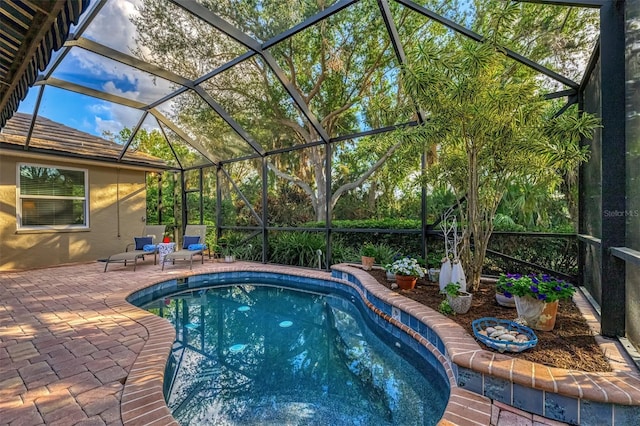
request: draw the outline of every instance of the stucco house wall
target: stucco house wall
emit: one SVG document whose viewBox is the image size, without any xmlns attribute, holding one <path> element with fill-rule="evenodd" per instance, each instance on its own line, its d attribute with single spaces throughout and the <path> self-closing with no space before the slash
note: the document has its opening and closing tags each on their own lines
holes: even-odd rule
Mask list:
<svg viewBox="0 0 640 426">
<path fill-rule="evenodd" d="M 128 155 L 126 161 L 119 161 L 123 145 L 69 127 L 41 116 L 34 118 L 29 114 L 15 113 L 0 131 L 0 270 L 23 270 L 71 263 L 92 262 L 124 250 L 134 237 L 142 235 L 146 217 L 146 172 L 166 170 L 165 161 L 136 150 Z M 17 188 L 21 164 L 42 168 L 25 169 L 23 203 Z M 64 170 L 59 174 L 48 174 L 52 168 Z M 86 208 L 81 209 L 82 200 L 86 200 Z M 80 176 L 75 168 L 85 172 Z M 26 210 L 21 213 L 20 204 Z M 26 225 L 20 227 L 20 220 Z M 69 197 L 74 199 L 70 204 Z"/>
<path fill-rule="evenodd" d="M 95 261 L 123 250 L 128 243 L 133 241 L 133 237 L 141 234 L 146 214 L 145 170 L 140 169 L 106 166 L 98 163 L 64 159 L 59 157 L 34 155 L 26 157 L 12 153 L 0 152 L 0 270 L 22 270 L 70 263 Z M 16 169 L 21 162 L 26 162 L 45 165 L 74 167 L 86 169 L 88 173 L 89 201 L 88 215 L 89 225 L 88 229 L 53 230 L 18 230 L 16 214 Z"/>
</svg>

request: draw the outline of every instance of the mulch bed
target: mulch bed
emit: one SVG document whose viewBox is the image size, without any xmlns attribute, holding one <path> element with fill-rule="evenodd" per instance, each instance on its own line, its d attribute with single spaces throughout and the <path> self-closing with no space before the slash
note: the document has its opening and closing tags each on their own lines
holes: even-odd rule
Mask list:
<svg viewBox="0 0 640 426">
<path fill-rule="evenodd" d="M 607 360 L 596 341 L 586 321 L 572 300 L 560 301 L 554 330 L 546 332 L 535 331 L 538 338 L 538 344 L 534 347 L 519 353 L 507 353 L 510 356 L 553 367 L 591 372 L 608 372 L 612 370 Z M 508 308 L 498 305 L 495 299 L 494 285 L 483 283 L 478 291 L 473 293 L 473 300 L 471 309 L 465 314 L 450 315 L 449 318 L 462 326 L 469 334 L 473 336 L 471 324 L 473 320 L 484 317 L 493 317 L 512 320 L 517 317 L 515 308 Z M 430 282 L 426 279 L 419 279 L 415 288 L 411 290 L 393 290 L 407 297 L 437 310 L 444 297 L 439 292 L 439 287 L 437 283 Z M 390 283 L 386 279 L 385 271 L 380 269 L 374 269 L 368 272 L 379 282 L 390 289 Z M 485 349 L 498 352 L 479 342 L 478 342 Z"/>
</svg>

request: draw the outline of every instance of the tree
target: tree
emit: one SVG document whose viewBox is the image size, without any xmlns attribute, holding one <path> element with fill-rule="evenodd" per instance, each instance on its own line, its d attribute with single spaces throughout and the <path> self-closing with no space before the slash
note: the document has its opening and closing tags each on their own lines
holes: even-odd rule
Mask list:
<svg viewBox="0 0 640 426">
<path fill-rule="evenodd" d="M 541 90 L 535 76 L 525 72 L 514 72 L 509 59 L 492 42 L 478 43 L 468 39 L 442 46 L 427 42 L 412 59 L 404 72 L 405 83 L 428 117 L 423 125 L 407 133 L 408 138 L 419 138 L 439 146 L 438 162 L 430 171 L 430 176 L 445 179 L 456 193 L 458 208 L 462 224 L 462 241 L 459 255 L 473 291 L 478 288 L 489 239 L 493 230 L 496 211 L 509 186 L 522 179 L 532 182 L 546 182 L 559 171 L 570 171 L 587 158 L 587 153 L 576 145 L 579 137 L 589 136 L 597 121 L 585 114 L 576 117 L 563 116 L 546 122 L 548 105 L 541 96 Z M 572 147 L 563 150 L 562 160 L 557 161 L 553 153 L 556 145 Z"/>
<path fill-rule="evenodd" d="M 388 179 L 399 175 L 390 172 L 392 166 L 409 165 L 412 170 L 419 170 L 417 162 L 424 148 L 407 139 L 393 136 L 348 141 L 352 146 L 334 153 L 332 159 L 339 161 L 349 158 L 357 167 L 342 168 L 337 163 L 339 185 L 332 185 L 331 195 L 327 193 L 326 150 L 320 134 L 293 102 L 280 80 L 283 74 L 305 107 L 316 116 L 321 127 L 332 138 L 417 119 L 415 111 L 399 78 L 399 66 L 376 1 L 362 1 L 268 48 L 283 73 L 277 76 L 263 57 L 258 54 L 201 83 L 201 87 L 267 151 L 310 144 L 304 149 L 268 157 L 269 181 L 272 188 L 287 184 L 294 185 L 308 197 L 317 220 L 322 221 L 342 196 L 356 188 L 369 190 L 366 199 L 369 210 L 379 200 L 392 207 L 397 185 L 410 188 L 411 172 L 393 182 Z M 577 8 L 561 14 L 548 5 L 509 4 L 487 0 L 468 2 L 449 0 L 430 7 L 444 16 L 478 31 L 507 19 L 519 26 L 496 34 L 493 40 L 538 59 L 548 57 L 553 68 L 563 68 L 575 55 L 559 55 L 564 51 L 581 52 L 591 26 L 581 27 L 587 14 Z M 162 0 L 147 0 L 140 7 L 140 18 L 133 19 L 139 33 L 137 55 L 152 63 L 191 79 L 201 76 L 245 52 L 245 47 L 170 2 Z M 202 0 L 201 4 L 258 42 L 263 42 L 326 8 L 325 0 L 247 2 L 232 0 Z M 169 118 L 211 152 L 225 160 L 256 153 L 193 91 L 189 90 L 164 106 Z M 390 6 L 405 51 L 411 52 L 427 40 L 447 43 L 451 30 L 391 1 Z M 562 44 L 572 30 L 580 35 L 571 42 Z"/>
<path fill-rule="evenodd" d="M 318 119 L 320 125 L 330 137 L 353 133 L 361 129 L 375 128 L 410 120 L 406 97 L 396 84 L 398 64 L 375 2 L 361 2 L 273 47 L 270 51 L 306 106 Z M 292 103 L 284 87 L 263 59 L 256 56 L 203 83 L 202 87 L 266 149 L 278 149 L 321 141 L 321 136 Z M 200 53 L 220 57 L 230 56 L 238 50 L 235 43 L 211 30 L 205 31 L 201 22 L 195 22 L 165 1 L 148 1 L 143 4 L 140 15 L 146 18 L 134 20 L 140 34 L 140 41 L 149 49 L 144 57 L 156 64 L 188 76 L 200 67 Z M 272 175 L 298 186 L 309 198 L 317 219 L 325 220 L 327 199 L 325 167 L 326 148 L 322 144 L 293 152 L 270 157 L 268 164 Z M 191 134 L 204 134 L 200 141 L 213 152 L 226 152 L 231 144 L 222 142 L 220 135 L 230 131 L 211 124 L 220 121 L 208 105 L 189 96 L 182 96 L 174 100 L 174 114 L 170 117 Z M 206 6 L 227 19 L 247 33 L 265 38 L 268 34 L 256 34 L 256 19 L 269 23 L 268 27 L 283 29 L 298 21 L 300 10 L 286 3 L 270 3 L 263 12 L 239 7 L 233 2 L 205 2 Z M 385 145 L 376 147 L 377 157 L 371 158 L 371 150 L 360 155 L 368 159 L 368 165 L 361 175 L 334 190 L 329 204 L 331 209 L 344 193 L 360 186 L 394 154 L 403 142 L 399 139 L 384 138 Z M 301 8 L 316 11 L 324 8 L 324 2 L 310 2 Z"/>
</svg>

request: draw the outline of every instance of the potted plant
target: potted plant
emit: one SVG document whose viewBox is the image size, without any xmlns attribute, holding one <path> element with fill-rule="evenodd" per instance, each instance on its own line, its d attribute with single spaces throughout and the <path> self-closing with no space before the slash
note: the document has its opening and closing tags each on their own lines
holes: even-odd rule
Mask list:
<svg viewBox="0 0 640 426">
<path fill-rule="evenodd" d="M 526 325 L 537 330 L 548 331 L 554 328 L 559 300 L 571 298 L 575 292 L 575 287 L 569 283 L 546 274 L 531 274 L 527 275 L 515 274 L 501 274 L 498 282 L 504 296 L 514 298 L 518 316 L 526 321 Z"/>
<path fill-rule="evenodd" d="M 395 273 L 393 272 L 392 265 L 395 261 L 404 257 L 400 254 L 399 253 L 395 253 L 391 258 L 385 258 L 383 262 L 387 281 L 395 281 Z"/>
<path fill-rule="evenodd" d="M 229 245 L 225 245 L 222 250 L 224 257 L 224 262 L 227 263 L 231 263 L 235 262 L 235 255 L 233 251 Z"/>
<path fill-rule="evenodd" d="M 440 269 L 438 268 L 430 268 L 429 267 L 428 272 L 429 281 L 437 283 L 438 281 L 439 283 Z"/>
<path fill-rule="evenodd" d="M 512 294 L 510 290 L 510 286 L 507 285 L 507 278 L 509 274 L 506 275 L 502 274 L 495 284 L 495 288 L 496 294 L 495 293 L 496 302 L 501 306 L 511 308 L 515 308 L 515 299 Z"/>
<path fill-rule="evenodd" d="M 375 262 L 376 254 L 377 251 L 375 245 L 367 241 L 361 248 L 361 260 L 364 270 L 371 270 Z"/>
<path fill-rule="evenodd" d="M 465 291 L 461 290 L 461 286 L 459 282 L 450 282 L 445 286 L 444 291 L 447 300 L 449 305 L 454 312 L 458 314 L 463 314 L 469 311 L 471 306 L 472 298 L 472 294 Z"/>
<path fill-rule="evenodd" d="M 421 278 L 425 276 L 425 269 L 418 263 L 417 259 L 409 257 L 404 257 L 393 262 L 389 269 L 395 276 L 396 282 L 401 289 L 405 290 L 414 288 L 418 278 Z"/>
</svg>

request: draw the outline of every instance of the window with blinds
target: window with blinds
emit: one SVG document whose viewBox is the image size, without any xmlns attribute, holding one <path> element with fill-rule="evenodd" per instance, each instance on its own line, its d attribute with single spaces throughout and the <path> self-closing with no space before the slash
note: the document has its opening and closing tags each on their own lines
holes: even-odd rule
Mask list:
<svg viewBox="0 0 640 426">
<path fill-rule="evenodd" d="M 84 228 L 88 226 L 87 214 L 88 184 L 88 173 L 86 169 L 63 168 L 31 164 L 19 164 L 17 187 L 18 198 L 17 211 L 18 229 L 30 228 L 39 229 L 50 229 Z"/>
</svg>

